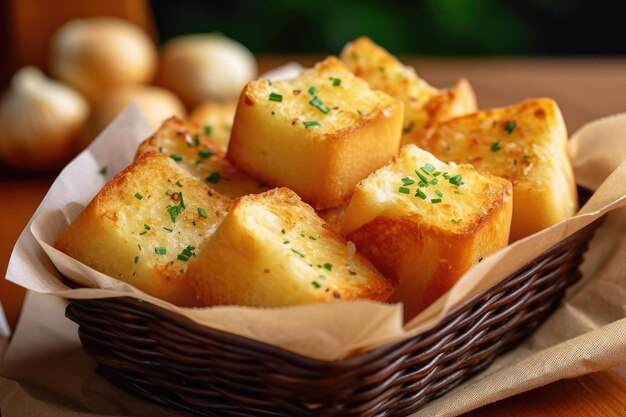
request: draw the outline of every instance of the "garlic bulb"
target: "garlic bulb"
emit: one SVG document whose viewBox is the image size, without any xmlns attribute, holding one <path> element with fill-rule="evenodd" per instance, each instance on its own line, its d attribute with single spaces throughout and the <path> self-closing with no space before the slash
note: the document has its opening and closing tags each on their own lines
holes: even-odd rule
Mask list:
<svg viewBox="0 0 626 417">
<path fill-rule="evenodd" d="M 144 115 L 151 125 L 154 130 L 158 129 L 164 120 L 172 116 L 185 117 L 185 109 L 179 98 L 166 89 L 152 86 L 136 86 L 134 87 L 122 87 L 111 91 L 105 94 L 93 104 L 92 113 L 89 119 L 86 131 L 85 139 L 91 140 L 122 111 L 130 104 L 134 102 L 138 105 Z"/>
<path fill-rule="evenodd" d="M 98 18 L 74 19 L 61 27 L 55 34 L 52 40 L 51 61 L 51 72 L 55 77 L 79 90 L 90 100 L 95 100 L 104 92 L 116 87 L 140 84 L 148 82 L 153 78 L 156 69 L 157 55 L 156 48 L 149 36 L 137 26 L 127 21 L 116 18 Z"/>
<path fill-rule="evenodd" d="M 45 168 L 56 166 L 65 161 L 75 153 L 78 137 L 88 116 L 89 108 L 87 101 L 78 93 L 65 85 L 47 78 L 40 70 L 34 67 L 24 67 L 13 76 L 10 88 L 0 103 L 0 158 L 9 165 L 26 168 Z"/>
<path fill-rule="evenodd" d="M 257 76 L 257 67 L 255 59 L 249 50 L 239 43 L 220 34 L 200 34 L 178 37 L 167 42 L 163 51 L 160 79 L 163 85 L 178 95 L 190 108 L 202 101 L 225 101 L 236 100 L 245 84 Z"/>
</svg>

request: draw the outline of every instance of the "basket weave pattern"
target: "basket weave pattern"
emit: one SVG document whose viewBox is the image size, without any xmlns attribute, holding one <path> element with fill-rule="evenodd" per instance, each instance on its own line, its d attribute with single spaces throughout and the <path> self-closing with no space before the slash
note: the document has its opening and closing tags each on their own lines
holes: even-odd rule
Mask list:
<svg viewBox="0 0 626 417">
<path fill-rule="evenodd" d="M 498 354 L 512 348 L 539 326 L 559 304 L 565 289 L 581 277 L 578 268 L 589 241 L 602 221 L 598 220 L 553 247 L 497 285 L 480 293 L 449 313 L 437 327 L 417 337 L 379 348 L 356 357 L 336 362 L 317 361 L 253 340 L 198 325 L 187 319 L 165 311 L 148 303 L 129 298 L 116 298 L 92 300 L 71 300 L 66 311 L 67 317 L 79 324 L 79 335 L 85 349 L 97 363 L 99 371 L 116 385 L 152 401 L 199 415 L 212 416 L 405 416 L 418 409 L 428 401 L 444 394 L 471 376 L 488 367 Z"/>
</svg>

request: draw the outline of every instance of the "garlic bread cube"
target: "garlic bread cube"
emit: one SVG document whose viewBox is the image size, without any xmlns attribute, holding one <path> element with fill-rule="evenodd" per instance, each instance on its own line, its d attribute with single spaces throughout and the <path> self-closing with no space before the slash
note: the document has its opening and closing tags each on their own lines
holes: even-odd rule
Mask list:
<svg viewBox="0 0 626 417">
<path fill-rule="evenodd" d="M 361 299 L 386 300 L 393 290 L 393 285 L 374 268 L 369 261 L 360 254 L 338 234 L 327 228 L 310 206 L 300 200 L 297 194 L 286 188 L 278 188 L 260 194 L 245 196 L 235 200 L 229 213 L 189 266 L 187 274 L 194 281 L 199 295 L 207 305 L 239 305 L 261 307 L 273 307 L 342 300 Z"/>
<path fill-rule="evenodd" d="M 202 245 L 203 240 L 212 233 L 227 212 L 230 200 L 218 194 L 203 182 L 190 175 L 165 154 L 152 152 L 142 155 L 131 165 L 108 182 L 58 239 L 56 248 L 85 264 L 101 272 L 128 283 L 147 293 L 180 306 L 196 306 L 201 305 L 190 282 L 184 275 L 188 262 Z"/>
<path fill-rule="evenodd" d="M 340 55 L 341 59 L 353 73 L 367 82 L 372 89 L 383 91 L 404 103 L 404 115 L 402 144 L 414 143 L 421 147 L 421 142 L 430 135 L 439 123 L 450 118 L 474 112 L 477 108 L 475 94 L 467 79 L 461 79 L 450 89 L 440 90 L 430 85 L 418 76 L 412 67 L 403 65 L 396 57 L 366 37 L 361 37 L 345 46 Z"/>
<path fill-rule="evenodd" d="M 204 181 L 219 193 L 230 198 L 235 198 L 240 196 L 264 191 L 270 188 L 264 183 L 251 177 L 230 163 L 225 157 L 225 147 L 211 140 L 204 129 L 200 129 L 197 125 L 172 117 L 164 122 L 160 129 L 151 137 L 145 141 L 139 146 L 137 155 L 157 151 L 168 155 L 182 167 L 196 177 Z"/>
<path fill-rule="evenodd" d="M 508 180 L 478 172 L 468 165 L 446 164 L 414 145 L 405 145 L 391 162 L 359 183 L 347 208 L 342 227 L 343 234 L 386 276 L 399 281 L 399 287 L 390 300 L 404 302 L 406 317 L 411 317 L 426 307 L 451 288 L 454 284 L 472 265 L 507 245 L 512 211 L 512 187 Z"/>
<path fill-rule="evenodd" d="M 195 107 L 189 118 L 193 122 L 202 128 L 207 137 L 214 142 L 226 149 L 229 141 L 236 109 L 236 102 L 219 103 L 213 102 L 204 102 Z"/>
<path fill-rule="evenodd" d="M 379 91 L 372 91 L 365 82 L 356 77 L 334 57 L 330 57 L 293 79 L 273 82 L 266 80 L 251 81 L 244 89 L 239 100 L 227 155 L 233 163 L 253 176 L 272 184 L 288 187 L 317 209 L 339 206 L 349 198 L 357 182 L 387 162 L 398 151 L 402 126 L 403 103 Z"/>
<path fill-rule="evenodd" d="M 319 217 L 326 222 L 326 226 L 337 232 L 341 232 L 341 227 L 347 206 L 347 203 L 340 206 L 316 211 Z"/>
<path fill-rule="evenodd" d="M 568 152 L 566 127 L 558 105 L 551 99 L 529 99 L 517 105 L 483 111 L 446 121 L 423 146 L 441 160 L 472 164 L 477 169 L 510 180 L 513 185 L 514 205 L 510 240 L 514 241 L 534 233 L 574 215 L 578 209 L 576 185 Z"/>
</svg>

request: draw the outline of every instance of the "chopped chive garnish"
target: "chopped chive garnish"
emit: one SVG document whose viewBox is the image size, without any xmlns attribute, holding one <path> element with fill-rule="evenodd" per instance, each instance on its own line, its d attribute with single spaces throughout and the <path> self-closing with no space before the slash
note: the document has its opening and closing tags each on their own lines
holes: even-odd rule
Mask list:
<svg viewBox="0 0 626 417">
<path fill-rule="evenodd" d="M 418 186 L 424 188 L 422 187 L 427 187 L 428 183 L 423 181 L 420 181 L 418 184 Z"/>
<path fill-rule="evenodd" d="M 340 86 L 341 84 L 341 79 L 338 78 L 334 78 L 332 84 L 334 86 Z"/>
<path fill-rule="evenodd" d="M 181 160 L 183 159 L 181 155 L 177 154 L 173 154 L 169 156 L 171 157 L 170 158 L 177 162 L 183 161 Z"/>
<path fill-rule="evenodd" d="M 163 146 L 159 146 L 158 151 L 161 153 L 163 153 Z"/>
<path fill-rule="evenodd" d="M 308 238 L 311 240 L 318 240 L 313 236 L 309 235 Z"/>
<path fill-rule="evenodd" d="M 139 259 L 138 255 L 137 257 L 136 255 L 134 258 L 134 263 L 137 264 Z"/>
<path fill-rule="evenodd" d="M 207 219 L 207 213 L 205 209 L 200 207 L 197 208 L 199 216 Z"/>
<path fill-rule="evenodd" d="M 430 175 L 431 174 L 434 172 L 436 168 L 431 164 L 430 163 L 426 163 L 422 168 L 421 166 L 421 170 Z"/>
<path fill-rule="evenodd" d="M 200 145 L 201 141 L 200 136 L 199 134 L 195 134 L 193 137 L 194 143 L 196 146 Z M 206 132 L 206 127 L 205 130 Z"/>
<path fill-rule="evenodd" d="M 349 271 L 350 275 L 356 275 L 358 274 L 354 271 L 350 271 L 350 273 Z"/>
<path fill-rule="evenodd" d="M 431 203 L 434 204 L 441 203 L 442 199 L 441 201 L 441 198 L 437 198 L 435 199 L 431 199 Z"/>
<path fill-rule="evenodd" d="M 139 193 L 137 193 L 133 196 L 139 200 L 142 200 L 143 198 L 143 196 Z"/>
<path fill-rule="evenodd" d="M 199 156 L 203 159 L 209 158 L 209 157 L 213 156 L 213 152 L 210 150 L 199 150 Z"/>
<path fill-rule="evenodd" d="M 403 182 L 403 186 L 406 186 L 414 184 L 415 182 L 412 178 L 408 177 L 403 177 L 401 181 Z"/>
<path fill-rule="evenodd" d="M 169 232 L 173 232 L 173 229 L 172 228 L 164 227 L 163 228 L 163 229 Z"/>
<path fill-rule="evenodd" d="M 329 270 L 327 271 L 332 271 L 332 264 L 330 263 L 325 263 L 324 265 L 323 263 L 323 268 Z"/>
<path fill-rule="evenodd" d="M 412 122 L 403 128 L 403 133 L 408 133 L 412 131 L 414 127 L 414 123 Z"/>
<path fill-rule="evenodd" d="M 284 242 L 283 240 L 283 244 L 287 244 L 291 242 L 289 240 L 285 240 Z"/>
<path fill-rule="evenodd" d="M 312 281 L 311 283 L 314 287 L 319 289 L 320 287 L 321 289 L 321 285 L 320 283 L 316 281 Z"/>
<path fill-rule="evenodd" d="M 491 151 L 494 152 L 498 151 L 502 149 L 500 143 L 500 141 L 498 141 L 491 145 Z"/>
<path fill-rule="evenodd" d="M 311 86 L 308 90 L 308 91 L 311 95 L 315 95 L 316 94 L 318 90 L 313 86 Z"/>
<path fill-rule="evenodd" d="M 517 125 L 515 121 L 509 121 L 505 126 L 505 130 L 510 134 L 516 129 Z"/>
<path fill-rule="evenodd" d="M 169 196 L 173 195 L 174 191 L 168 188 L 165 193 L 165 194 Z"/>
<path fill-rule="evenodd" d="M 460 219 L 452 219 L 451 221 L 453 224 L 457 224 L 461 222 L 462 220 L 462 218 L 458 218 Z"/>
<path fill-rule="evenodd" d="M 142 236 L 148 233 L 148 231 L 146 230 L 143 231 L 138 234 Z"/>
<path fill-rule="evenodd" d="M 327 279 L 327 276 L 325 275 L 321 274 L 320 273 L 319 278 L 323 280 Z"/>
<path fill-rule="evenodd" d="M 292 248 L 291 250 L 295 253 L 301 257 L 304 257 L 305 256 L 304 253 L 301 252 L 297 250 Z"/>
<path fill-rule="evenodd" d="M 269 99 L 270 101 L 281 102 L 282 102 L 282 100 L 283 96 L 279 94 L 272 92 L 271 94 L 270 92 Z"/>
<path fill-rule="evenodd" d="M 108 168 L 109 167 L 105 166 L 101 168 L 99 172 L 101 176 L 106 176 L 108 172 Z"/>
<path fill-rule="evenodd" d="M 331 110 L 326 106 L 325 106 L 323 102 L 316 96 L 314 96 L 312 100 L 309 103 L 325 114 L 329 112 Z"/>
<path fill-rule="evenodd" d="M 435 190 L 435 194 L 439 196 L 439 197 L 443 197 L 443 193 L 439 190 Z"/>
<path fill-rule="evenodd" d="M 210 125 L 205 125 L 204 130 L 204 132 L 207 136 L 211 136 L 213 131 L 213 127 Z"/>
<path fill-rule="evenodd" d="M 357 110 L 357 113 L 361 116 L 363 116 L 363 114 L 361 110 Z"/>
<path fill-rule="evenodd" d="M 319 122 L 315 121 L 304 121 L 303 123 L 306 128 L 313 127 L 317 127 L 321 126 Z"/>
<path fill-rule="evenodd" d="M 183 184 L 179 181 L 178 180 L 175 184 L 179 187 L 182 188 L 183 186 Z"/>
<path fill-rule="evenodd" d="M 183 209 L 186 208 L 186 203 L 185 205 L 184 197 L 182 192 L 179 192 L 180 200 L 180 205 Z"/>
<path fill-rule="evenodd" d="M 147 230 L 151 230 L 151 227 L 149 225 L 145 224 L 144 225 L 144 229 Z"/>
<path fill-rule="evenodd" d="M 187 262 L 194 254 L 193 251 L 195 250 L 195 246 L 190 245 L 183 249 L 180 254 L 177 255 L 177 259 Z"/>
<path fill-rule="evenodd" d="M 449 182 L 454 185 L 458 185 L 457 186 L 461 185 L 462 181 L 462 176 L 461 174 L 457 174 L 449 178 Z"/>
<path fill-rule="evenodd" d="M 410 194 L 410 189 L 406 187 L 399 187 L 399 192 L 405 194 Z"/>
<path fill-rule="evenodd" d="M 416 192 L 415 196 L 420 198 L 424 200 L 427 198 L 426 194 L 419 189 L 417 189 Z"/>
<path fill-rule="evenodd" d="M 458 194 L 459 194 L 461 193 L 457 190 L 453 190 L 453 193 Z"/>
<path fill-rule="evenodd" d="M 435 177 L 436 177 L 442 174 L 442 172 L 440 171 L 436 171 L 431 174 Z"/>
<path fill-rule="evenodd" d="M 172 206 L 168 207 L 168 212 L 173 223 L 174 222 L 175 223 L 177 218 L 182 212 L 186 207 L 185 203 L 184 202 L 183 193 L 181 192 L 179 193 L 180 197 L 180 205 Z"/>
<path fill-rule="evenodd" d="M 524 154 L 523 157 L 525 159 L 529 159 L 530 157 L 530 155 L 526 154 Z"/>
<path fill-rule="evenodd" d="M 438 184 L 438 180 L 437 178 L 433 178 L 430 182 L 430 184 L 434 185 Z"/>
<path fill-rule="evenodd" d="M 167 249 L 164 247 L 155 247 L 155 252 L 160 255 L 165 255 L 167 253 Z"/>
<path fill-rule="evenodd" d="M 450 175 L 446 172 L 444 172 L 443 175 L 444 179 L 448 180 L 450 177 Z"/>
<path fill-rule="evenodd" d="M 422 182 L 427 183 L 429 181 L 427 177 L 422 174 L 422 173 L 417 170 L 415 170 L 416 175 L 419 177 Z"/>
<path fill-rule="evenodd" d="M 206 182 L 209 182 L 214 184 L 218 184 L 221 179 L 221 174 L 218 172 L 213 172 L 211 175 L 206 178 Z"/>
<path fill-rule="evenodd" d="M 183 261 L 187 262 L 189 259 L 189 257 L 182 254 L 178 254 L 177 257 L 177 259 Z"/>
<path fill-rule="evenodd" d="M 281 229 L 281 233 L 284 234 L 285 234 L 285 229 L 283 229 L 285 228 Z"/>
<path fill-rule="evenodd" d="M 273 117 L 275 115 L 275 111 L 272 111 L 271 114 Z"/>
</svg>

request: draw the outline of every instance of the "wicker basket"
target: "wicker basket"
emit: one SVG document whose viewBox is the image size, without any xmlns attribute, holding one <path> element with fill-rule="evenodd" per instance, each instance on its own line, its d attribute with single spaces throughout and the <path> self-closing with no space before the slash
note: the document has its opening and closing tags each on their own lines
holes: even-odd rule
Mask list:
<svg viewBox="0 0 626 417">
<path fill-rule="evenodd" d="M 488 367 L 498 354 L 512 348 L 539 326 L 559 304 L 565 289 L 581 277 L 578 268 L 589 242 L 602 220 L 598 220 L 559 243 L 497 285 L 482 292 L 450 312 L 442 323 L 432 330 L 411 339 L 382 347 L 353 358 L 335 362 L 319 361 L 240 336 L 201 326 L 185 318 L 132 298 L 115 298 L 91 300 L 71 300 L 66 311 L 67 317 L 79 324 L 79 335 L 85 350 L 97 361 L 99 371 L 113 383 L 139 396 L 160 404 L 205 416 L 405 416 L 418 409 L 428 401 L 444 394 L 474 374 Z"/>
</svg>

